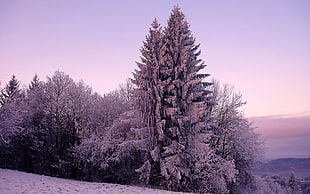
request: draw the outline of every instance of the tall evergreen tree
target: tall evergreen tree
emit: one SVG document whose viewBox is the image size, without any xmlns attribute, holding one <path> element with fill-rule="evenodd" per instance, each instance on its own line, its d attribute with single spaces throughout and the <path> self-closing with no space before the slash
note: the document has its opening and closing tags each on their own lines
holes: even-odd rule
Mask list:
<svg viewBox="0 0 310 194">
<path fill-rule="evenodd" d="M 165 44 L 165 65 L 170 71 L 169 77 L 171 80 L 167 85 L 164 95 L 163 106 L 166 110 L 165 118 L 170 121 L 166 123 L 166 128 L 170 131 L 174 131 L 176 126 L 178 137 L 171 136 L 171 140 L 175 138 L 188 149 L 195 136 L 205 125 L 206 113 L 206 107 L 208 100 L 207 96 L 210 92 L 204 88 L 210 84 L 202 80 L 209 75 L 197 73 L 205 67 L 205 66 L 201 59 L 197 59 L 201 52 L 198 51 L 199 45 L 195 45 L 195 40 L 189 29 L 189 25 L 179 7 L 175 7 L 172 12 L 166 29 L 164 38 Z"/>
<path fill-rule="evenodd" d="M 136 62 L 140 70 L 135 70 L 133 83 L 137 86 L 137 88 L 134 93 L 135 93 L 135 104 L 138 109 L 142 112 L 144 120 L 147 126 L 155 126 L 156 108 L 156 104 L 160 102 L 160 92 L 158 87 L 160 84 L 161 78 L 160 69 L 162 61 L 162 32 L 161 28 L 156 19 L 155 19 L 152 24 L 149 30 L 149 34 L 146 38 L 146 41 L 143 42 L 143 46 L 140 51 L 142 55 L 141 62 Z"/>
<path fill-rule="evenodd" d="M 141 174 L 141 179 L 145 179 L 146 183 L 149 183 L 149 179 L 158 175 L 160 176 L 160 151 L 163 145 L 159 145 L 159 141 L 162 141 L 164 137 L 163 126 L 164 121 L 161 117 L 161 102 L 164 86 L 166 81 L 162 76 L 163 50 L 163 38 L 162 29 L 155 18 L 149 30 L 149 34 L 146 38 L 140 51 L 142 55 L 141 62 L 137 62 L 139 69 L 133 73 L 134 79 L 131 81 L 137 86 L 134 92 L 134 96 L 136 108 L 142 113 L 142 117 L 146 128 L 144 130 L 148 130 L 150 134 L 148 138 L 150 143 L 147 149 L 152 151 L 148 158 L 138 172 L 145 172 Z M 156 180 L 150 180 L 150 182 L 154 182 Z"/>
<path fill-rule="evenodd" d="M 133 81 L 136 85 L 135 96 L 137 107 L 142 113 L 146 128 L 150 135 L 148 137 L 151 141 L 149 148 L 149 156 L 142 167 L 137 171 L 141 173 L 141 177 L 151 184 L 163 184 L 169 188 L 175 190 L 185 189 L 194 179 L 194 158 L 193 154 L 197 144 L 198 134 L 206 130 L 206 126 L 208 99 L 209 91 L 204 88 L 209 84 L 202 80 L 209 75 L 197 73 L 206 66 L 203 63 L 198 57 L 200 53 L 198 50 L 199 45 L 195 45 L 195 40 L 189 29 L 189 25 L 179 7 L 175 7 L 172 12 L 166 29 L 162 32 L 156 20 L 154 21 L 141 51 L 142 55 L 142 62 L 138 64 L 139 70 L 136 70 Z"/>
</svg>

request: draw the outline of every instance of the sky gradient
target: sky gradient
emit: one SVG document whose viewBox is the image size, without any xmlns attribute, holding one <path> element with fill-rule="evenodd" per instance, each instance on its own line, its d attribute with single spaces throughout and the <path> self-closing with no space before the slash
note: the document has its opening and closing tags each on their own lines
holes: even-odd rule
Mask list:
<svg viewBox="0 0 310 194">
<path fill-rule="evenodd" d="M 139 51 L 153 19 L 157 17 L 163 27 L 165 26 L 173 6 L 178 4 L 186 16 L 197 43 L 201 45 L 202 52 L 201 57 L 208 66 L 205 71 L 222 82 L 229 83 L 235 86 L 236 90 L 241 92 L 248 103 L 245 108 L 246 116 L 259 116 L 281 114 L 294 114 L 310 110 L 310 16 L 310 2 L 298 0 L 294 1 L 223 1 L 219 2 L 211 1 L 136 1 L 89 1 L 71 0 L 65 1 L 55 0 L 51 1 L 27 0 L 1 0 L 0 5 L 0 79 L 3 86 L 14 73 L 23 84 L 28 84 L 36 72 L 42 80 L 57 70 L 66 72 L 77 81 L 82 79 L 96 91 L 103 94 L 114 89 L 127 78 L 131 77 L 131 73 L 136 67 L 135 61 L 139 60 Z"/>
<path fill-rule="evenodd" d="M 35 73 L 44 81 L 57 70 L 63 71 L 68 74 L 76 81 L 82 80 L 97 92 L 102 94 L 112 90 L 132 76 L 132 72 L 136 67 L 135 61 L 139 61 L 141 45 L 155 16 L 164 28 L 173 6 L 178 4 L 181 8 L 191 26 L 191 30 L 202 51 L 201 57 L 208 65 L 203 71 L 212 75 L 209 80 L 214 78 L 224 83 L 228 83 L 234 86 L 237 92 L 241 92 L 247 104 L 244 108 L 245 117 L 252 117 L 278 115 L 294 115 L 306 112 L 309 116 L 310 105 L 310 1 L 304 0 L 277 0 L 247 1 L 243 0 L 229 1 L 211 1 L 207 0 L 195 1 L 182 0 L 176 1 L 159 0 L 155 1 L 136 0 L 128 1 L 115 0 L 111 1 L 53 0 L 0 0 L 0 74 L 1 88 L 5 85 L 13 74 L 25 85 L 29 84 Z M 259 120 L 256 125 L 262 125 L 264 129 L 268 129 Z M 310 124 L 306 123 L 304 127 L 309 131 Z"/>
<path fill-rule="evenodd" d="M 265 152 L 264 159 L 269 160 L 279 158 L 310 158 L 310 112 L 306 112 L 298 114 L 282 115 L 278 115 L 258 117 L 252 117 L 248 119 L 255 124 L 252 126 L 256 127 L 255 131 L 263 136 L 260 136 L 264 142 Z"/>
</svg>

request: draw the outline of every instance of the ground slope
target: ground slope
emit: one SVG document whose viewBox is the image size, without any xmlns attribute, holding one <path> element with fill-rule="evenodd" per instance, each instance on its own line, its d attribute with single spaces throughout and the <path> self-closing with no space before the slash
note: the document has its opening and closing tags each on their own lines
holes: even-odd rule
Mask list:
<svg viewBox="0 0 310 194">
<path fill-rule="evenodd" d="M 282 159 L 278 159 L 267 162 L 259 162 L 256 168 L 255 170 L 254 168 L 254 173 L 258 175 L 262 175 L 266 174 L 271 175 L 277 175 L 285 178 L 289 178 L 291 172 L 294 172 L 296 177 L 300 179 L 307 178 L 305 177 L 310 177 L 310 158 L 280 158 Z"/>
<path fill-rule="evenodd" d="M 0 193 L 3 194 L 22 193 L 26 194 L 31 193 L 79 193 L 95 194 L 98 193 L 118 194 L 122 193 L 135 194 L 177 194 L 177 192 L 172 192 L 141 187 L 124 185 L 120 185 L 104 183 L 94 183 L 71 180 L 45 176 L 22 172 L 4 169 L 0 169 Z"/>
</svg>

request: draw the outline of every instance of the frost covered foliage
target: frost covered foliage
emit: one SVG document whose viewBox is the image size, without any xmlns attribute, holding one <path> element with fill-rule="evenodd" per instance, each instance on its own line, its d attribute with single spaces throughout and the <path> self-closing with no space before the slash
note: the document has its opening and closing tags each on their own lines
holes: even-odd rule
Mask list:
<svg viewBox="0 0 310 194">
<path fill-rule="evenodd" d="M 89 137 L 93 134 L 99 134 L 104 132 L 105 128 L 111 125 L 116 117 L 122 113 L 128 110 L 129 106 L 127 102 L 122 101 L 120 97 L 116 94 L 109 94 L 102 96 L 92 92 L 91 89 L 82 82 L 76 83 L 67 75 L 62 72 L 56 71 L 52 77 L 48 77 L 46 82 L 39 81 L 36 75 L 27 89 L 21 90 L 18 82 L 14 75 L 6 87 L 1 90 L 0 123 L 0 167 L 11 168 L 49 175 L 67 177 L 75 177 L 75 170 L 72 164 L 72 147 L 79 143 L 81 138 Z"/>
<path fill-rule="evenodd" d="M 20 135 L 24 131 L 23 122 L 23 118 L 26 112 L 25 113 L 24 92 L 20 88 L 20 84 L 16 77 L 12 76 L 11 80 L 9 82 L 6 87 L 0 90 L 0 159 L 1 157 L 0 164 L 2 166 L 6 166 L 10 167 L 11 165 L 7 160 L 13 153 L 16 154 L 20 152 L 15 150 L 13 145 L 16 141 L 16 137 Z M 12 159 L 14 161 L 21 159 L 17 156 L 16 158 Z"/>
<path fill-rule="evenodd" d="M 232 182 L 230 185 L 232 192 L 238 192 L 243 189 L 255 187 L 254 178 L 251 171 L 255 164 L 262 155 L 262 143 L 258 134 L 255 133 L 251 124 L 243 115 L 240 108 L 246 103 L 242 101 L 242 95 L 234 92 L 232 87 L 226 84 L 222 88 L 218 82 L 214 80 L 214 84 L 211 86 L 214 103 L 214 105 L 211 109 L 211 115 L 213 118 L 213 123 L 212 127 L 213 135 L 210 141 L 210 146 L 217 152 L 215 153 L 228 161 L 233 162 L 237 171 L 236 182 Z"/>
<path fill-rule="evenodd" d="M 254 176 L 250 179 L 252 179 L 253 187 L 242 187 L 238 189 L 233 190 L 232 193 L 249 194 L 247 193 L 256 194 L 286 194 L 285 188 L 279 184 L 270 177 L 269 176 L 263 177 Z"/>
<path fill-rule="evenodd" d="M 21 125 L 22 121 L 22 116 L 24 112 L 22 108 L 19 106 L 23 106 L 23 99 L 24 93 L 20 88 L 19 83 L 14 75 L 13 75 L 11 79 L 4 89 L 3 88 L 0 92 L 0 127 L 0 145 L 6 146 L 10 143 L 11 137 L 18 133 L 23 129 Z"/>
<path fill-rule="evenodd" d="M 163 186 L 168 189 L 174 190 L 191 191 L 197 190 L 197 184 L 200 191 L 213 191 L 228 192 L 227 187 L 227 183 L 234 180 L 235 171 L 232 162 L 223 160 L 220 156 L 212 155 L 209 150 L 207 143 L 210 119 L 208 116 L 211 103 L 209 95 L 210 91 L 205 88 L 210 84 L 202 80 L 209 75 L 199 73 L 205 66 L 202 61 L 197 57 L 201 54 L 198 50 L 199 45 L 195 45 L 195 40 L 192 35 L 184 15 L 177 6 L 172 11 L 168 22 L 168 26 L 163 30 L 155 19 L 153 23 L 148 35 L 141 50 L 142 55 L 141 62 L 137 63 L 139 69 L 134 72 L 134 78 L 133 82 L 136 86 L 134 93 L 135 104 L 137 109 L 141 111 L 144 123 L 144 131 L 146 127 L 150 134 L 144 139 L 148 139 L 147 157 L 143 165 L 137 170 L 141 175 L 141 179 L 150 184 Z M 201 150 L 205 152 L 203 157 L 198 154 Z"/>
<path fill-rule="evenodd" d="M 301 188 L 298 184 L 294 173 L 292 172 L 291 172 L 288 182 L 287 186 L 287 190 L 286 188 L 288 194 L 301 194 L 302 192 Z"/>
<path fill-rule="evenodd" d="M 228 193 L 229 191 L 227 185 L 227 183 L 235 181 L 235 175 L 237 171 L 232 161 L 228 161 L 217 155 L 212 152 L 207 152 L 205 151 L 200 153 L 200 157 L 198 159 L 195 165 L 196 169 L 195 175 L 196 174 L 198 175 L 198 179 L 196 184 L 196 188 L 199 192 L 208 193 L 208 192 L 213 193 Z"/>
<path fill-rule="evenodd" d="M 81 143 L 73 148 L 75 164 L 79 173 L 78 177 L 81 179 L 91 181 L 102 181 L 123 184 L 138 183 L 138 174 L 135 170 L 143 164 L 143 160 L 145 153 L 142 148 L 144 143 L 140 141 L 134 131 L 134 128 L 141 128 L 141 124 L 138 111 L 129 111 L 124 113 L 117 119 L 113 123 L 111 127 L 107 128 L 105 132 L 99 136 L 98 135 L 94 135 L 89 138 L 82 138 Z"/>
</svg>

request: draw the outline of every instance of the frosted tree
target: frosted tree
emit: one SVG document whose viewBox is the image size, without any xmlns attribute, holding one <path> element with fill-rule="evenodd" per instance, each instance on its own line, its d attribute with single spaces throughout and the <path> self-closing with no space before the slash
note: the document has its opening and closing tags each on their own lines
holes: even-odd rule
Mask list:
<svg viewBox="0 0 310 194">
<path fill-rule="evenodd" d="M 24 129 L 23 122 L 23 118 L 26 113 L 25 109 L 26 109 L 24 101 L 25 97 L 24 93 L 19 86 L 19 82 L 14 75 L 6 86 L 1 92 L 0 119 L 0 159 L 1 157 L 0 166 L 6 168 L 10 168 L 14 165 L 15 161 L 10 159 L 14 156 L 14 150 L 12 150 L 13 145 L 15 145 L 15 137 L 19 135 Z"/>
<path fill-rule="evenodd" d="M 9 101 L 19 98 L 23 94 L 20 88 L 19 89 L 20 84 L 18 80 L 16 78 L 14 74 L 11 78 L 11 79 L 4 89 L 2 89 L 0 97 L 0 105 L 2 106 Z"/>
<path fill-rule="evenodd" d="M 0 84 L 0 109 L 4 101 L 5 97 L 3 94 L 4 94 L 4 88 L 1 87 L 1 81 Z"/>
<path fill-rule="evenodd" d="M 20 83 L 19 82 L 14 75 L 11 78 L 11 79 L 4 89 L 1 91 L 0 112 L 0 145 L 4 143 L 4 144 L 8 144 L 10 140 L 10 137 L 17 133 L 18 131 L 22 130 L 21 124 L 22 120 L 22 114 L 25 112 L 20 109 L 20 107 L 23 107 L 23 100 L 24 94 L 20 88 Z"/>
<path fill-rule="evenodd" d="M 220 156 L 209 150 L 201 150 L 199 154 L 197 151 L 196 156 L 197 160 L 195 164 L 195 170 L 197 177 L 196 186 L 196 190 L 203 193 L 228 193 L 229 191 L 228 183 L 234 182 L 237 171 L 233 162 L 232 161 L 228 161 L 224 159 Z"/>
<path fill-rule="evenodd" d="M 214 121 L 212 127 L 213 135 L 210 142 L 211 147 L 217 152 L 215 153 L 228 161 L 232 161 L 238 171 L 236 183 L 231 184 L 232 189 L 242 190 L 246 187 L 255 187 L 254 178 L 251 171 L 256 162 L 262 155 L 262 143 L 260 140 L 259 135 L 254 132 L 251 124 L 248 120 L 244 118 L 240 109 L 245 103 L 242 99 L 242 95 L 234 92 L 233 87 L 226 84 L 222 88 L 217 80 L 213 82 L 215 83 L 212 85 L 214 105 L 211 110 L 211 115 Z"/>
<path fill-rule="evenodd" d="M 44 116 L 44 108 L 48 101 L 47 102 L 46 96 L 43 90 L 44 82 L 41 82 L 36 74 L 33 78 L 33 79 L 29 85 L 27 92 L 27 95 L 26 102 L 28 106 L 27 109 L 27 118 L 25 118 L 25 125 L 29 128 L 33 129 L 38 127 L 42 121 L 42 119 Z"/>
<path fill-rule="evenodd" d="M 159 150 L 162 149 L 162 145 L 158 145 L 158 140 L 162 141 L 164 137 L 163 127 L 164 121 L 161 117 L 161 101 L 163 93 L 163 87 L 166 81 L 162 77 L 161 68 L 163 61 L 163 45 L 163 38 L 162 29 L 155 18 L 149 30 L 149 34 L 146 38 L 141 49 L 141 62 L 137 62 L 139 69 L 133 73 L 134 78 L 132 81 L 136 86 L 133 92 L 134 96 L 134 103 L 136 108 L 141 111 L 143 120 L 146 128 L 140 130 L 149 131 L 148 144 L 150 145 L 146 150 L 152 150 L 152 153 L 141 168 L 137 171 L 141 173 L 141 179 L 145 179 L 145 183 L 149 183 L 150 178 L 154 177 L 154 174 L 160 174 L 160 170 L 159 166 L 160 160 L 160 154 Z"/>
<path fill-rule="evenodd" d="M 171 182 L 173 188 L 173 184 L 180 185 L 192 184 L 194 177 L 192 172 L 195 167 L 193 164 L 195 161 L 195 150 L 203 146 L 207 146 L 196 140 L 200 138 L 203 132 L 207 130 L 207 107 L 209 91 L 204 88 L 209 84 L 202 80 L 209 75 L 199 73 L 205 66 L 199 57 L 201 51 L 198 51 L 199 45 L 195 45 L 195 40 L 189 29 L 189 25 L 179 7 L 175 7 L 172 12 L 168 21 L 168 25 L 164 31 L 164 68 L 163 73 L 166 78 L 167 82 L 164 89 L 162 100 L 162 106 L 163 112 L 162 117 L 165 121 L 165 136 L 163 158 L 161 166 L 162 173 L 168 182 Z"/>
<path fill-rule="evenodd" d="M 300 187 L 297 182 L 294 172 L 291 172 L 288 182 L 287 187 L 287 193 L 290 194 L 301 194 L 302 192 L 301 188 Z"/>
<path fill-rule="evenodd" d="M 206 66 L 203 63 L 198 57 L 200 53 L 198 50 L 199 45 L 195 45 L 195 40 L 189 29 L 189 25 L 179 7 L 175 7 L 172 12 L 167 27 L 162 31 L 155 19 L 141 51 L 142 55 L 141 60 L 143 62 L 137 64 L 140 69 L 135 71 L 133 83 L 137 86 L 134 91 L 137 108 L 141 111 L 144 119 L 145 129 L 149 133 L 148 138 L 150 140 L 149 147 L 149 156 L 142 167 L 137 171 L 141 173 L 141 178 L 152 184 L 160 184 L 174 190 L 184 189 L 193 183 L 195 176 L 193 175 L 195 158 L 193 154 L 197 148 L 198 144 L 196 140 L 199 134 L 206 131 L 207 127 L 207 113 L 208 97 L 209 91 L 204 89 L 208 84 L 202 80 L 209 75 L 197 73 Z"/>
<path fill-rule="evenodd" d="M 162 61 L 162 50 L 161 52 L 162 44 L 162 33 L 161 28 L 156 19 L 153 22 L 149 31 L 149 35 L 146 37 L 146 41 L 143 42 L 143 46 L 140 51 L 142 55 L 141 62 L 136 62 L 140 70 L 136 70 L 133 74 L 134 78 L 132 81 L 137 87 L 134 91 L 135 103 L 136 107 L 142 112 L 146 126 L 155 126 L 155 118 L 159 107 L 155 106 L 160 103 L 160 89 L 158 86 L 160 81 L 160 69 Z"/>
<path fill-rule="evenodd" d="M 33 78 L 33 79 L 29 85 L 29 89 L 32 90 L 39 87 L 41 84 L 41 83 L 37 74 L 36 73 L 34 77 Z"/>
<path fill-rule="evenodd" d="M 132 79 L 127 79 L 125 83 L 119 85 L 117 89 L 114 91 L 124 103 L 131 104 L 132 104 L 132 100 L 133 94 L 132 96 L 134 85 L 131 80 Z"/>
</svg>

